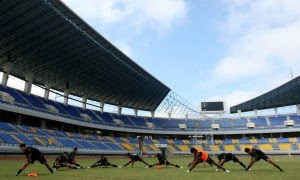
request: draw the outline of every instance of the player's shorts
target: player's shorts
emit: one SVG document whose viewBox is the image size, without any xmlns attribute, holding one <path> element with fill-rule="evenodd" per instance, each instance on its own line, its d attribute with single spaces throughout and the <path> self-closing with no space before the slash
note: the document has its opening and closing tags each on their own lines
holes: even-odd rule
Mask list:
<svg viewBox="0 0 300 180">
<path fill-rule="evenodd" d="M 63 163 L 53 163 L 55 164 L 52 166 L 57 167 L 63 168 L 61 167 L 68 167 Z"/>
<path fill-rule="evenodd" d="M 214 163 L 214 160 L 209 157 L 208 158 L 205 162 L 206 162 L 211 165 Z M 203 163 L 205 161 L 201 160 L 200 159 L 200 163 Z"/>
<path fill-rule="evenodd" d="M 208 158 L 206 161 L 208 164 L 212 165 L 214 162 L 214 160 L 209 157 Z"/>
<path fill-rule="evenodd" d="M 107 164 L 103 163 L 99 163 L 96 165 L 101 166 L 111 166 L 113 165 L 109 162 L 105 163 Z"/>
<path fill-rule="evenodd" d="M 238 160 L 235 155 L 231 154 L 228 154 L 224 155 L 219 155 L 218 158 L 220 162 L 223 158 L 225 161 L 226 162 L 228 162 L 232 160 L 232 161 L 236 163 L 237 161 L 238 163 Z"/>
<path fill-rule="evenodd" d="M 39 161 L 41 164 L 45 164 L 47 162 L 43 155 L 38 159 L 32 159 L 32 165 L 35 161 Z"/>
<path fill-rule="evenodd" d="M 229 155 L 225 157 L 225 161 L 228 162 L 232 160 L 232 161 L 236 163 L 237 161 L 238 163 L 238 160 L 235 155 L 231 155 L 233 154 Z"/>
<path fill-rule="evenodd" d="M 226 159 L 226 156 L 221 154 L 219 155 L 218 156 L 218 160 L 221 161 L 222 159 Z"/>
<path fill-rule="evenodd" d="M 258 154 L 257 158 L 258 156 L 257 160 L 260 161 L 262 159 L 266 161 L 270 158 L 266 155 L 267 154 L 261 153 L 259 154 Z"/>
<path fill-rule="evenodd" d="M 142 162 L 142 158 L 140 157 L 136 158 L 134 158 L 134 161 L 137 161 Z"/>
<path fill-rule="evenodd" d="M 165 163 L 165 161 L 161 161 L 160 163 L 159 161 L 159 165 L 164 165 Z M 170 162 L 168 161 L 166 161 L 166 165 L 170 165 Z"/>
<path fill-rule="evenodd" d="M 76 163 L 75 162 L 74 160 L 70 159 L 69 160 L 68 158 L 67 163 L 72 164 Z"/>
</svg>

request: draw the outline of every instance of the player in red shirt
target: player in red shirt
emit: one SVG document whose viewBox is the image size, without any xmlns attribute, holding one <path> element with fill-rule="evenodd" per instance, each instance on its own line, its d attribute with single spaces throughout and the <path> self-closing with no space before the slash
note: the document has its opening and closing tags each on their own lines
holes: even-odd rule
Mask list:
<svg viewBox="0 0 300 180">
<path fill-rule="evenodd" d="M 217 166 L 218 168 L 223 170 L 227 172 L 231 172 L 228 170 L 227 170 L 215 162 L 214 161 L 214 160 L 210 158 L 207 152 L 205 151 L 198 150 L 194 148 L 193 149 L 192 147 L 190 152 L 194 155 L 194 158 L 192 162 L 188 165 L 189 169 L 187 172 L 189 173 L 193 169 L 200 163 L 205 162 L 209 163 L 208 164 Z"/>
</svg>

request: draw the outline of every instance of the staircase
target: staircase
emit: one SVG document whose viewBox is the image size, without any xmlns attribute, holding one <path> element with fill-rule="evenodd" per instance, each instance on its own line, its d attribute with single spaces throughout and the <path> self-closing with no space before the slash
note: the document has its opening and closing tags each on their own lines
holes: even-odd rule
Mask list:
<svg viewBox="0 0 300 180">
<path fill-rule="evenodd" d="M 51 146 L 53 144 L 57 146 L 63 146 L 61 145 L 63 144 L 59 143 L 52 138 L 48 138 L 48 141 Z"/>
<path fill-rule="evenodd" d="M 25 143 L 19 139 L 19 138 L 14 135 L 11 135 L 11 137 L 21 144 L 21 143 Z"/>
<path fill-rule="evenodd" d="M 33 137 L 34 140 L 38 143 L 45 146 L 46 144 L 43 140 L 37 137 Z"/>
<path fill-rule="evenodd" d="M 130 151 L 134 151 L 136 149 L 133 147 L 128 143 L 123 143 L 122 145 L 126 150 Z"/>
</svg>

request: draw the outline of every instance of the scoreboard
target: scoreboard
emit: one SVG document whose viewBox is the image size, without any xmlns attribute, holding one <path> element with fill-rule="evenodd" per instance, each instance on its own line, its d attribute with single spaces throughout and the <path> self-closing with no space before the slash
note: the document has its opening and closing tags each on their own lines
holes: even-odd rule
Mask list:
<svg viewBox="0 0 300 180">
<path fill-rule="evenodd" d="M 206 112 L 215 111 L 224 111 L 224 103 L 223 101 L 220 101 L 216 102 L 201 102 L 201 110 Z"/>
</svg>

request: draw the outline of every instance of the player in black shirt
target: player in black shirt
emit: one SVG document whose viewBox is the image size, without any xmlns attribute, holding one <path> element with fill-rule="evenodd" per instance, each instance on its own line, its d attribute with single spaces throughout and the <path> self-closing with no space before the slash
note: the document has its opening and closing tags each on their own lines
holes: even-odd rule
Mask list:
<svg viewBox="0 0 300 180">
<path fill-rule="evenodd" d="M 268 157 L 265 153 L 258 149 L 253 148 L 249 149 L 250 148 L 245 148 L 245 152 L 249 154 L 250 156 L 251 154 L 251 160 L 248 166 L 245 170 L 249 170 L 253 164 L 261 160 L 262 159 L 266 161 L 274 166 L 282 172 L 283 172 L 283 169 L 282 169 Z"/>
<path fill-rule="evenodd" d="M 98 166 L 101 167 L 101 166 L 108 167 L 106 166 L 118 167 L 118 166 L 109 162 L 108 163 L 108 159 L 102 155 L 100 158 L 100 160 L 99 160 L 94 164 L 90 167 L 93 168 Z"/>
<path fill-rule="evenodd" d="M 60 168 L 67 167 L 69 170 L 69 168 L 72 169 L 78 169 L 78 167 L 70 166 L 67 162 L 68 154 L 69 153 L 65 152 L 63 154 L 56 158 L 56 159 L 52 168 L 58 169 Z"/>
<path fill-rule="evenodd" d="M 235 163 L 239 163 L 242 167 L 246 168 L 246 167 L 236 156 L 231 153 L 220 153 L 222 154 L 218 155 L 219 163 L 222 167 L 226 162 L 232 161 L 231 160 Z M 218 171 L 218 169 L 215 170 Z"/>
<path fill-rule="evenodd" d="M 16 174 L 17 177 L 28 165 L 32 164 L 36 161 L 39 161 L 40 163 L 45 165 L 49 170 L 52 174 L 54 173 L 52 169 L 46 160 L 43 155 L 38 149 L 28 146 L 24 143 L 23 143 L 19 145 L 20 149 L 23 151 L 27 159 L 27 160 L 24 164 L 22 168 L 18 170 L 18 172 Z"/>
<path fill-rule="evenodd" d="M 160 153 L 157 153 L 156 156 L 158 159 L 158 163 L 148 166 L 151 167 L 159 165 L 163 165 L 163 164 L 167 167 L 168 165 L 173 166 L 178 168 L 182 168 L 181 166 L 174 164 L 173 164 L 168 161 L 167 162 L 166 156 Z"/>
<path fill-rule="evenodd" d="M 83 169 L 83 167 L 75 161 L 75 156 L 77 155 L 78 149 L 75 147 L 72 152 L 68 155 L 67 162 L 68 163 L 72 165 L 76 165 L 75 166 Z"/>
<path fill-rule="evenodd" d="M 139 155 L 135 154 L 133 154 L 127 153 L 127 155 L 130 159 L 130 161 L 123 166 L 125 167 L 131 163 L 132 163 L 132 169 L 134 164 L 137 160 L 138 161 L 141 162 L 147 165 L 147 168 L 151 166 L 150 165 L 142 159 Z"/>
</svg>

